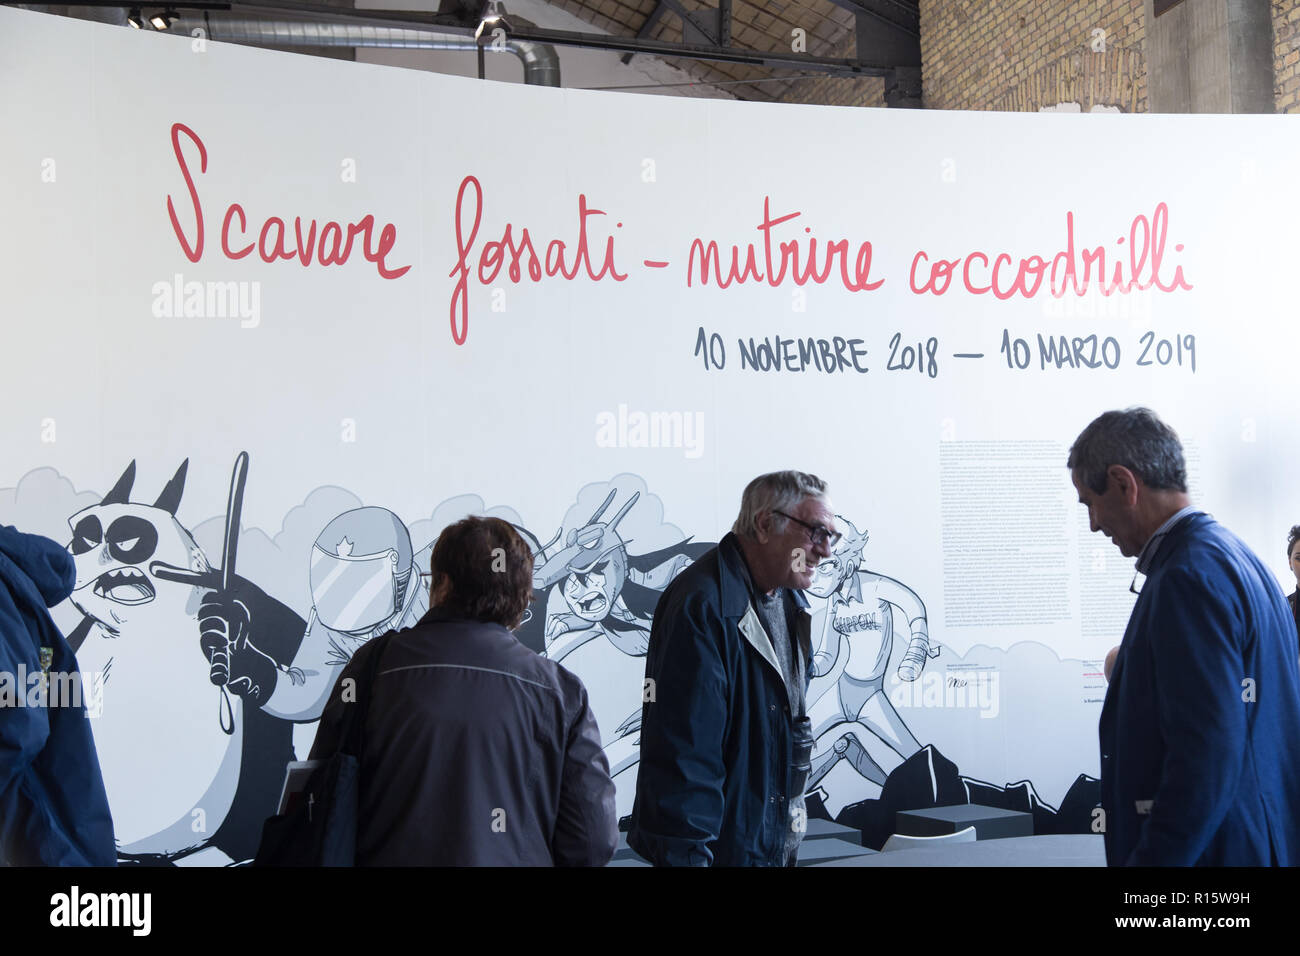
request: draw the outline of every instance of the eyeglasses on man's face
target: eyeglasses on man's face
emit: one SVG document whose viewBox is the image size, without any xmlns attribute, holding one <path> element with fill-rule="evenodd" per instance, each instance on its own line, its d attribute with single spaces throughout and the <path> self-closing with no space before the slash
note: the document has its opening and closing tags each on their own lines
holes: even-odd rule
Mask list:
<svg viewBox="0 0 1300 956">
<path fill-rule="evenodd" d="M 829 544 L 832 548 L 841 540 L 842 534 L 838 532 L 833 532 L 819 524 L 815 525 L 810 524 L 784 512 L 774 510 L 773 513 L 794 522 L 807 530 L 813 547 L 819 547 L 823 544 Z"/>
</svg>

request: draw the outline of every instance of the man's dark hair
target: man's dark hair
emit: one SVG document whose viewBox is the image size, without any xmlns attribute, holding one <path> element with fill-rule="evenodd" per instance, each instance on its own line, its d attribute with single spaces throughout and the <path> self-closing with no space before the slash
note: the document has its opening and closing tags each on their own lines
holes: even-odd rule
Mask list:
<svg viewBox="0 0 1300 956">
<path fill-rule="evenodd" d="M 439 534 L 431 555 L 431 576 L 434 589 L 445 575 L 450 582 L 450 591 L 439 605 L 453 612 L 476 620 L 498 623 L 511 630 L 519 624 L 533 595 L 533 556 L 528 546 L 512 525 L 502 519 L 470 516 L 449 526 Z"/>
<path fill-rule="evenodd" d="M 1296 542 L 1300 540 L 1300 525 L 1296 525 L 1291 528 L 1288 536 L 1287 549 L 1287 559 L 1290 560 Z"/>
<path fill-rule="evenodd" d="M 1107 486 L 1107 469 L 1114 464 L 1128 468 L 1149 489 L 1187 492 L 1186 471 L 1181 444 L 1176 433 L 1147 408 L 1135 407 L 1119 411 L 1108 411 L 1091 422 L 1078 437 L 1069 451 L 1067 467 L 1079 474 L 1080 482 L 1098 494 L 1104 494 Z"/>
</svg>

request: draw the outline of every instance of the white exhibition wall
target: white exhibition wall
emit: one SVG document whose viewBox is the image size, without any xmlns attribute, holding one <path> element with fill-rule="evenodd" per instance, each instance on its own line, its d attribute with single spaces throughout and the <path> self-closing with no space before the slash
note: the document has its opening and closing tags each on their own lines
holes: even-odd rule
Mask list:
<svg viewBox="0 0 1300 956">
<path fill-rule="evenodd" d="M 644 647 L 655 597 L 672 574 L 730 528 L 744 483 L 763 471 L 793 466 L 823 476 L 850 536 L 812 594 L 820 672 L 809 695 L 818 729 L 817 811 L 867 828 L 891 805 L 974 799 L 1036 809 L 1042 828 L 1087 826 L 1105 651 L 1118 642 L 1130 604 L 1131 564 L 1088 528 L 1063 464 L 1072 437 L 1101 410 L 1148 403 L 1180 431 L 1188 446 L 1195 497 L 1283 572 L 1285 530 L 1297 519 L 1292 288 L 1300 255 L 1300 126 L 1281 117 L 1031 115 L 848 110 L 540 89 L 209 44 L 0 8 L 0 202 L 6 372 L 0 383 L 0 520 L 68 542 L 78 561 L 78 592 L 54 614 L 101 690 L 92 720 L 124 858 L 192 863 L 248 859 L 292 753 L 305 757 L 322 701 L 342 662 L 369 636 L 419 616 L 422 562 L 440 528 L 469 512 L 504 515 L 537 538 L 542 589 L 521 637 L 574 671 L 588 684 L 626 814 L 633 794 Z M 205 603 L 241 627 L 227 686 L 214 686 L 197 621 Z M 588 522 L 607 525 L 608 561 L 593 575 L 564 548 Z"/>
</svg>

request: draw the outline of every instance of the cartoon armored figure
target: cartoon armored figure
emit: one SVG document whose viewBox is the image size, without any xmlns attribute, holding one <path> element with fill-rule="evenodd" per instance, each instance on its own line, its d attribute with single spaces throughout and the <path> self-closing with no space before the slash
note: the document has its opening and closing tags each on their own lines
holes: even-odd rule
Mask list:
<svg viewBox="0 0 1300 956">
<path fill-rule="evenodd" d="M 393 513 L 382 507 L 357 508 L 336 516 L 322 530 L 310 550 L 309 577 L 313 606 L 293 668 L 303 677 L 301 681 L 281 684 L 267 706 L 276 715 L 297 721 L 317 720 L 341 668 L 365 642 L 390 630 L 412 626 L 428 609 L 428 597 L 420 569 L 428 566 L 431 546 L 415 556 L 407 526 Z"/>
</svg>

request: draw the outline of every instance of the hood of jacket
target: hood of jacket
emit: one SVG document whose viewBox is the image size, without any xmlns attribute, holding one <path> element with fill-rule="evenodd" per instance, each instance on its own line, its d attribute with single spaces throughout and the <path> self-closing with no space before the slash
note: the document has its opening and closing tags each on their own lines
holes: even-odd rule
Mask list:
<svg viewBox="0 0 1300 956">
<path fill-rule="evenodd" d="M 71 594 L 75 586 L 76 574 L 74 561 L 67 549 L 50 539 L 38 535 L 21 532 L 11 526 L 0 526 L 0 579 L 14 595 L 23 595 L 36 606 L 50 608 L 64 600 Z"/>
</svg>

